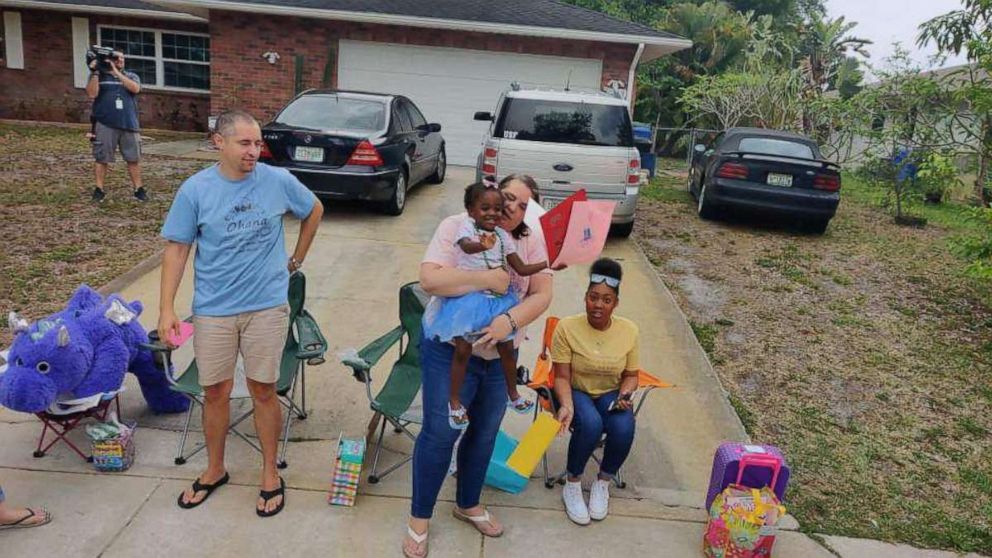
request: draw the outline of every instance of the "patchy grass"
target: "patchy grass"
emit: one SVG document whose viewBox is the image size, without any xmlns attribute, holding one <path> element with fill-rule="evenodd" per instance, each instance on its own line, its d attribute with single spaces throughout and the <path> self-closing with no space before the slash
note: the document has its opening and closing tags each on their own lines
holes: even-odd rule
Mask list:
<svg viewBox="0 0 992 558">
<path fill-rule="evenodd" d="M 715 340 L 717 333 L 717 328 L 711 324 L 700 324 L 694 321 L 690 321 L 689 323 L 694 334 L 698 340 L 701 346 L 707 354 L 713 356 L 715 349 Z"/>
<path fill-rule="evenodd" d="M 680 303 L 730 395 L 730 401 L 754 440 L 779 445 L 789 458 L 794 475 L 786 503 L 807 531 L 901 542 L 926 547 L 992 553 L 992 287 L 964 274 L 964 262 L 950 250 L 953 238 L 975 231 L 963 205 L 914 206 L 910 209 L 930 223 L 921 229 L 896 226 L 884 204 L 884 194 L 845 176 L 841 208 L 824 236 L 810 236 L 762 221 L 706 222 L 696 217 L 684 187 L 684 163 L 665 160 L 661 176 L 644 189 L 635 236 Z"/>
<path fill-rule="evenodd" d="M 202 161 L 190 161 L 148 156 L 143 159 L 144 184 L 151 194 L 152 200 L 143 204 L 133 198 L 123 162 L 112 165 L 107 182 L 108 199 L 98 206 L 89 201 L 93 185 L 93 164 L 89 144 L 83 136 L 84 130 L 72 127 L 0 122 L 0 220 L 3 224 L 5 245 L 0 254 L 0 266 L 5 277 L 0 283 L 0 307 L 4 314 L 12 309 L 33 320 L 57 310 L 82 282 L 98 288 L 159 249 L 158 231 L 176 190 L 184 179 L 206 164 Z M 144 131 L 150 142 L 191 137 L 187 134 L 160 131 Z M 9 330 L 0 327 L 0 348 L 10 343 Z"/>
</svg>

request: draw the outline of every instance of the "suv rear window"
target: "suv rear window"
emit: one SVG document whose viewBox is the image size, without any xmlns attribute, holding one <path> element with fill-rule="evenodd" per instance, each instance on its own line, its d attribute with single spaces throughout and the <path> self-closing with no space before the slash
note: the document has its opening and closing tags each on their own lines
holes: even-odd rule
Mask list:
<svg viewBox="0 0 992 558">
<path fill-rule="evenodd" d="M 507 98 L 494 132 L 495 137 L 522 140 L 587 145 L 633 147 L 631 120 L 624 106 L 530 99 Z"/>
<path fill-rule="evenodd" d="M 814 159 L 815 157 L 810 146 L 806 144 L 788 140 L 765 138 L 742 138 L 739 143 L 739 151 L 743 152 L 782 156 L 809 159 Z"/>
<path fill-rule="evenodd" d="M 380 101 L 342 97 L 337 95 L 308 95 L 299 98 L 288 105 L 277 117 L 274 122 L 291 126 L 320 130 L 346 130 L 367 133 L 378 131 L 385 127 L 385 118 L 386 104 Z"/>
</svg>

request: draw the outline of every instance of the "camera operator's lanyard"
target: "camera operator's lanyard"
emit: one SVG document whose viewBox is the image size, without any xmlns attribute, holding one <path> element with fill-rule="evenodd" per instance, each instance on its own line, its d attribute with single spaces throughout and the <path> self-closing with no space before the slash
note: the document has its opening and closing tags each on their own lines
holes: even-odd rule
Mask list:
<svg viewBox="0 0 992 558">
<path fill-rule="evenodd" d="M 115 106 L 116 110 L 123 110 L 124 106 L 123 99 L 121 95 L 121 89 L 124 88 L 123 80 L 119 79 L 117 81 L 118 85 L 115 102 Z"/>
</svg>

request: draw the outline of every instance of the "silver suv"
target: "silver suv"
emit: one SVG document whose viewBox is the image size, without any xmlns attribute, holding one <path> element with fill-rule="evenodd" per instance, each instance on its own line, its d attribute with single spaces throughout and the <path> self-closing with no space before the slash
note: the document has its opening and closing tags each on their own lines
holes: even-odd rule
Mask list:
<svg viewBox="0 0 992 558">
<path fill-rule="evenodd" d="M 477 112 L 474 120 L 491 121 L 477 164 L 477 180 L 489 175 L 501 178 L 514 173 L 525 173 L 535 178 L 541 190 L 542 204 L 549 209 L 579 189 L 585 189 L 590 199 L 603 199 L 617 202 L 613 217 L 613 234 L 628 237 L 633 228 L 640 183 L 640 158 L 634 142 L 627 101 L 605 93 L 513 88 L 501 95 L 494 113 Z"/>
</svg>

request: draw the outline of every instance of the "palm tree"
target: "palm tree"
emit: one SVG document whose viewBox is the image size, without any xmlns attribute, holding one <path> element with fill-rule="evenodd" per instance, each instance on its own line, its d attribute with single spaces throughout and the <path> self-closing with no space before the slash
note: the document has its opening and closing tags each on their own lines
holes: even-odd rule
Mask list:
<svg viewBox="0 0 992 558">
<path fill-rule="evenodd" d="M 858 24 L 854 22 L 845 22 L 845 18 L 842 16 L 835 19 L 817 19 L 806 22 L 800 34 L 799 53 L 800 61 L 807 87 L 818 94 L 825 91 L 847 59 L 849 51 L 867 58 L 871 56 L 865 47 L 873 42 L 872 41 L 847 34 Z"/>
<path fill-rule="evenodd" d="M 866 58 L 870 56 L 865 47 L 873 42 L 869 40 L 848 34 L 858 23 L 847 22 L 843 16 L 835 19 L 821 18 L 813 18 L 804 23 L 800 33 L 798 53 L 800 67 L 803 79 L 803 94 L 806 99 L 811 101 L 820 97 L 830 86 L 846 63 L 849 51 Z M 803 118 L 803 129 L 806 134 L 814 133 L 812 120 L 809 115 L 804 113 Z"/>
</svg>

